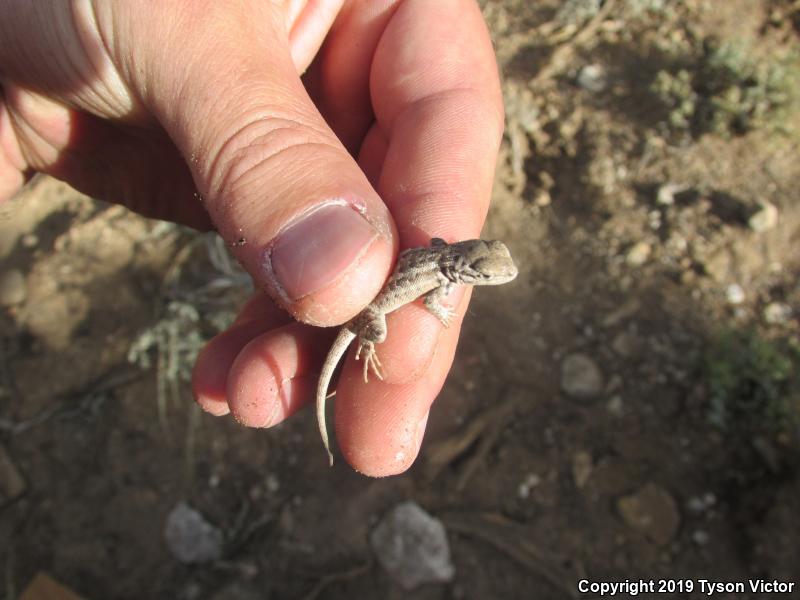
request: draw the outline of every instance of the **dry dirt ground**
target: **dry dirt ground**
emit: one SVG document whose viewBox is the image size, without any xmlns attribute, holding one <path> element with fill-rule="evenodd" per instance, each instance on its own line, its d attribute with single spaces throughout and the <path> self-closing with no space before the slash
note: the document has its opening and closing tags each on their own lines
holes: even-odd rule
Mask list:
<svg viewBox="0 0 800 600">
<path fill-rule="evenodd" d="M 573 598 L 578 580 L 675 579 L 741 581 L 756 577 L 800 582 L 800 405 L 798 319 L 800 315 L 800 223 L 797 88 L 800 6 L 793 0 L 660 0 L 573 1 L 485 0 L 482 4 L 495 40 L 506 95 L 507 127 L 486 237 L 506 239 L 522 269 L 516 283 L 475 293 L 453 371 L 432 413 L 420 460 L 406 475 L 382 480 L 365 479 L 340 462 L 329 470 L 309 411 L 270 431 L 251 430 L 202 414 L 191 404 L 183 378 L 196 346 L 224 324 L 248 287 L 214 239 L 143 219 L 84 197 L 49 179 L 36 180 L 0 213 L 1 306 L 0 319 L 0 599 L 13 600 L 38 571 L 45 571 L 89 599 L 197 598 Z M 374 559 L 368 535 L 385 511 L 410 498 L 445 524 L 456 571 L 451 581 L 403 592 Z M 185 500 L 223 533 L 223 555 L 210 563 L 192 566 L 176 561 L 163 540 L 166 515 Z"/>
</svg>

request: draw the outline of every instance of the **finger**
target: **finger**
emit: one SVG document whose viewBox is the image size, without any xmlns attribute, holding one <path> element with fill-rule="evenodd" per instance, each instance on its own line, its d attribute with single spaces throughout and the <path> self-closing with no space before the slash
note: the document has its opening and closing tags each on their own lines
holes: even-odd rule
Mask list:
<svg viewBox="0 0 800 600">
<path fill-rule="evenodd" d="M 304 80 L 311 96 L 328 123 L 351 154 L 358 155 L 363 139 L 375 119 L 370 94 L 370 79 L 373 57 L 387 24 L 398 4 L 397 0 L 373 0 L 369 3 L 348 1 L 341 9 L 320 50 Z"/>
<path fill-rule="evenodd" d="M 25 181 L 25 172 L 28 167 L 20 149 L 18 140 L 11 123 L 11 117 L 4 98 L 3 88 L 0 86 L 0 203 L 11 198 L 21 187 Z"/>
<path fill-rule="evenodd" d="M 289 37 L 292 60 L 298 73 L 304 72 L 315 56 L 341 9 L 345 0 L 300 0 L 293 2 L 287 14 L 287 22 L 289 29 Z"/>
<path fill-rule="evenodd" d="M 226 395 L 231 412 L 237 421 L 250 427 L 270 427 L 280 422 L 313 400 L 320 365 L 335 333 L 332 329 L 319 329 L 294 322 L 256 337 L 239 352 L 227 375 Z"/>
<path fill-rule="evenodd" d="M 185 5 L 164 4 L 159 11 L 138 11 L 130 5 L 114 5 L 131 25 L 130 39 L 160 39 L 159 45 L 120 53 L 123 71 L 144 70 L 139 89 L 145 104 L 154 112 L 188 161 L 197 186 L 221 235 L 228 241 L 245 240 L 234 249 L 239 261 L 276 301 L 300 319 L 317 324 L 333 324 L 349 318 L 375 296 L 389 272 L 396 249 L 393 224 L 388 211 L 363 174 L 314 107 L 300 82 L 291 56 L 284 16 L 276 13 L 275 3 L 229 2 L 204 2 Z M 105 3 L 97 10 L 101 30 L 111 27 Z M 136 55 L 136 63 L 125 58 Z"/>
<path fill-rule="evenodd" d="M 284 325 L 291 321 L 291 317 L 285 312 L 279 309 L 267 298 L 262 294 L 256 294 L 244 307 L 232 326 L 209 341 L 198 356 L 193 369 L 191 382 L 193 395 L 197 403 L 206 411 L 216 416 L 226 415 L 230 412 L 227 394 L 228 374 L 236 358 L 250 341 L 266 332 Z"/>
<path fill-rule="evenodd" d="M 432 3 L 421 0 L 410 0 L 399 7 L 388 24 L 376 52 L 372 82 L 372 94 L 378 126 L 390 140 L 378 188 L 396 220 L 403 244 L 411 246 L 426 244 L 433 235 L 454 241 L 478 236 L 488 209 L 496 159 L 503 130 L 503 107 L 494 55 L 488 33 L 477 5 L 470 0 L 448 0 Z"/>
<path fill-rule="evenodd" d="M 409 468 L 417 457 L 423 438 L 431 404 L 441 389 L 444 379 L 440 374 L 450 369 L 459 335 L 437 335 L 438 329 L 425 321 L 433 316 L 416 314 L 425 309 L 415 306 L 409 310 L 390 315 L 389 324 L 392 335 L 378 348 L 387 378 L 382 381 L 363 382 L 358 365 L 351 361 L 346 363 L 338 384 L 335 410 L 337 441 L 346 460 L 357 470 L 369 476 L 380 477 L 401 473 Z M 419 355 L 428 361 L 415 364 L 416 372 L 399 378 L 395 367 L 402 362 L 402 356 L 419 343 L 424 350 Z M 459 316 L 453 320 L 455 332 L 460 328 L 461 320 Z M 458 310 L 469 302 L 464 296 Z M 349 402 L 349 398 L 358 398 L 358 402 Z"/>
<path fill-rule="evenodd" d="M 452 241 L 477 237 L 488 209 L 497 151 L 502 133 L 502 104 L 492 46 L 479 10 L 473 2 L 452 0 L 433 3 L 422 0 L 409 0 L 398 7 L 384 31 L 375 53 L 371 90 L 376 122 L 366 139 L 386 139 L 384 160 L 377 187 L 395 218 L 403 247 L 426 245 L 433 236 Z M 413 458 L 409 441 L 414 423 L 420 423 L 444 381 L 451 362 L 460 327 L 460 320 L 446 330 L 431 316 L 416 306 L 402 309 L 390 319 L 388 341 L 379 347 L 388 382 L 370 382 L 369 389 L 350 383 L 338 393 L 336 427 L 353 467 L 370 474 L 388 474 L 404 469 Z M 403 452 L 403 460 L 396 460 L 390 451 L 369 446 L 388 434 L 388 448 Z M 374 395 L 379 385 L 386 397 L 384 402 L 370 402 L 366 413 L 363 403 Z M 456 306 L 457 313 L 464 314 L 466 303 Z M 348 363 L 346 374 L 354 367 Z"/>
</svg>

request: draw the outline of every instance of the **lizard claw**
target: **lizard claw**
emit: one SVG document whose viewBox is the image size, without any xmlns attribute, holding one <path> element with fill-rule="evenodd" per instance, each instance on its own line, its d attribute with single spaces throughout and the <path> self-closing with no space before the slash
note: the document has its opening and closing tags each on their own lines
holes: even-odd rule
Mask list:
<svg viewBox="0 0 800 600">
<path fill-rule="evenodd" d="M 370 370 L 377 376 L 379 380 L 384 380 L 380 370 L 382 366 L 375 351 L 373 342 L 365 342 L 360 344 L 356 352 L 355 359 L 360 361 L 362 349 L 364 352 L 363 377 L 365 382 L 369 381 L 368 375 Z"/>
<path fill-rule="evenodd" d="M 452 323 L 457 314 L 455 310 L 451 308 L 447 307 L 443 307 L 442 312 L 439 318 L 442 323 L 445 327 L 449 327 Z"/>
</svg>

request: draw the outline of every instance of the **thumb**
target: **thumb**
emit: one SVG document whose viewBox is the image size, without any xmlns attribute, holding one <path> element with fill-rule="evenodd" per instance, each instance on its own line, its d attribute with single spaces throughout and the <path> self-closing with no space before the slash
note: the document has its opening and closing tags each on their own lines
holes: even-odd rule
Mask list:
<svg viewBox="0 0 800 600">
<path fill-rule="evenodd" d="M 291 57 L 285 17 L 273 2 L 212 2 L 159 5 L 159 14 L 130 14 L 131 40 L 158 40 L 158 44 L 144 52 L 145 65 L 135 65 L 145 80 L 140 82 L 143 100 L 165 128 L 185 158 L 213 223 L 250 274 L 277 302 L 301 320 L 320 325 L 337 324 L 352 316 L 377 294 L 390 269 L 396 249 L 395 227 L 385 206 L 355 162 L 319 114 L 302 85 Z M 142 49 L 128 54 L 142 61 Z"/>
</svg>

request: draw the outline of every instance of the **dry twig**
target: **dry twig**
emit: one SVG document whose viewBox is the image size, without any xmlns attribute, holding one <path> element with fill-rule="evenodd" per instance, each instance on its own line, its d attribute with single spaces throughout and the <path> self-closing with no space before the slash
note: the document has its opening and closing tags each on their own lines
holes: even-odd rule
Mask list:
<svg viewBox="0 0 800 600">
<path fill-rule="evenodd" d="M 515 523 L 496 513 L 474 514 L 461 514 L 443 515 L 442 520 L 449 531 L 458 533 L 484 541 L 504 553 L 523 566 L 538 574 L 560 590 L 564 591 L 570 597 L 577 598 L 576 574 L 558 564 L 558 558 L 550 555 L 535 545 L 531 540 L 531 535 L 522 525 Z"/>
</svg>

